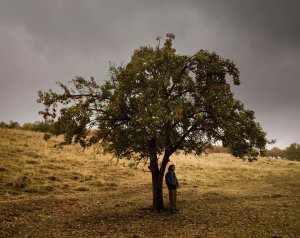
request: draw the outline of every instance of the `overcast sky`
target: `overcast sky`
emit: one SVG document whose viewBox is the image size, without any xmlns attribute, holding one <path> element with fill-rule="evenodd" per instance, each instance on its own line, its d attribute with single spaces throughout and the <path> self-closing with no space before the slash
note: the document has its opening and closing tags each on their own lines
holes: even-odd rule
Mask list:
<svg viewBox="0 0 300 238">
<path fill-rule="evenodd" d="M 0 121 L 17 121 L 21 123 L 42 120 L 38 113 L 42 106 L 36 103 L 37 91 L 55 88 L 55 81 L 67 82 L 76 76 L 95 77 L 100 83 L 107 78 L 109 61 L 118 64 L 127 63 L 134 50 L 142 45 L 156 45 L 155 37 L 172 31 L 176 36 L 174 45 L 179 53 L 190 55 L 201 49 L 214 51 L 223 57 L 233 59 L 241 73 L 241 85 L 233 88 L 236 97 L 242 101 L 248 109 L 254 110 L 258 121 L 267 133 L 269 139 L 277 139 L 275 146 L 283 148 L 294 142 L 300 142 L 300 0 L 145 0 L 0 0 Z"/>
</svg>

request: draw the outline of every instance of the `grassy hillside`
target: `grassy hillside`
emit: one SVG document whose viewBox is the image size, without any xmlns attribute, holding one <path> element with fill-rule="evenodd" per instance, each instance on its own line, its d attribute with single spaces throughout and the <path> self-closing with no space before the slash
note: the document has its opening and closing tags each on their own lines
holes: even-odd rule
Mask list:
<svg viewBox="0 0 300 238">
<path fill-rule="evenodd" d="M 200 157 L 177 155 L 172 158 L 172 162 L 176 164 L 178 177 L 181 185 L 178 195 L 178 205 L 180 212 L 176 214 L 166 212 L 161 214 L 150 211 L 151 199 L 151 176 L 146 166 L 140 164 L 136 170 L 128 167 L 129 161 L 116 161 L 108 155 L 98 155 L 95 147 L 84 152 L 79 146 L 68 146 L 61 150 L 53 148 L 55 141 L 44 142 L 42 134 L 28 131 L 0 129 L 0 237 L 156 237 L 300 237 L 300 163 L 282 160 L 275 160 L 264 158 L 252 163 L 242 161 L 225 154 L 216 154 Z M 167 191 L 165 188 L 164 201 L 168 209 Z"/>
<path fill-rule="evenodd" d="M 0 159 L 1 157 L 0 166 L 1 175 L 0 186 L 1 186 L 0 195 L 3 199 L 16 199 L 47 195 L 61 195 L 87 191 L 92 192 L 96 192 L 108 189 L 116 189 L 117 187 L 127 183 L 126 179 L 135 175 L 135 171 L 129 170 L 123 166 L 111 166 L 117 162 L 109 156 L 98 156 L 95 150 L 83 151 L 80 146 L 66 146 L 63 150 L 54 148 L 55 141 L 45 142 L 41 133 L 17 130 L 2 130 L 0 132 L 1 136 L 0 141 Z"/>
</svg>

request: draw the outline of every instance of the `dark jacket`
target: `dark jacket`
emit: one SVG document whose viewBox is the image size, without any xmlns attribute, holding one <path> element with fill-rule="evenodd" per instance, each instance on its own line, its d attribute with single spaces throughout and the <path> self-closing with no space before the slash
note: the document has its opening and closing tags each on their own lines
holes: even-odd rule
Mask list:
<svg viewBox="0 0 300 238">
<path fill-rule="evenodd" d="M 175 173 L 171 166 L 170 166 L 168 171 L 165 176 L 165 181 L 168 188 L 169 189 L 175 189 L 179 188 L 179 184 Z"/>
</svg>

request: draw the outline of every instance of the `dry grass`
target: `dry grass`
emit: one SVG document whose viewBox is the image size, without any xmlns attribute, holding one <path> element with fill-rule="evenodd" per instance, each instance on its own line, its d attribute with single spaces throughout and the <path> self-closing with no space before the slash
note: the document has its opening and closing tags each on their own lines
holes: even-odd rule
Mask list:
<svg viewBox="0 0 300 238">
<path fill-rule="evenodd" d="M 181 186 L 178 195 L 178 204 L 181 211 L 174 215 L 167 212 L 159 214 L 151 211 L 151 184 L 150 173 L 141 165 L 136 169 L 129 169 L 128 161 L 116 163 L 109 155 L 96 155 L 92 149 L 83 152 L 79 146 L 68 146 L 61 150 L 53 149 L 54 141 L 44 142 L 42 134 L 26 131 L 0 129 L 0 237 L 156 237 L 300 237 L 300 163 L 296 162 L 263 158 L 251 163 L 236 159 L 227 154 L 214 154 L 200 157 L 177 155 L 172 158 Z M 167 191 L 164 195 L 167 209 Z"/>
<path fill-rule="evenodd" d="M 45 142 L 42 134 L 28 131 L 8 130 L 1 130 L 0 147 L 1 145 L 0 158 L 1 158 L 0 165 L 1 176 L 0 184 L 1 188 L 0 193 L 2 200 L 10 200 L 31 197 L 37 195 L 48 195 L 52 193 L 56 194 L 77 193 L 77 191 L 86 191 L 97 192 L 107 188 L 119 186 L 120 179 L 118 173 L 123 177 L 130 176 L 134 176 L 136 173 L 120 166 L 109 166 L 115 162 L 110 156 L 96 155 L 92 149 L 88 151 L 84 151 L 78 146 L 67 146 L 62 150 L 53 148 L 55 141 Z"/>
</svg>

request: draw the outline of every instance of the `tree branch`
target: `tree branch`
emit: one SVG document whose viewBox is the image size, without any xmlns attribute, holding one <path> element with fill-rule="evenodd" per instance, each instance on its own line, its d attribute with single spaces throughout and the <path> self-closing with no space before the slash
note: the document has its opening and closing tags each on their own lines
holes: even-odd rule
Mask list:
<svg viewBox="0 0 300 238">
<path fill-rule="evenodd" d="M 171 149 L 170 152 L 170 154 L 173 154 L 178 148 L 189 134 L 197 128 L 198 124 L 196 123 L 194 123 L 181 137 L 174 145 Z"/>
</svg>

